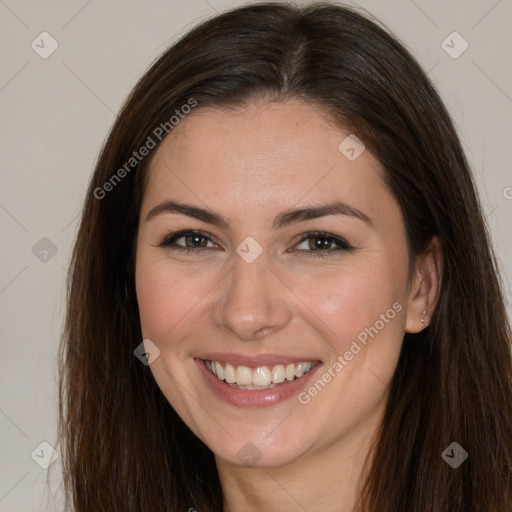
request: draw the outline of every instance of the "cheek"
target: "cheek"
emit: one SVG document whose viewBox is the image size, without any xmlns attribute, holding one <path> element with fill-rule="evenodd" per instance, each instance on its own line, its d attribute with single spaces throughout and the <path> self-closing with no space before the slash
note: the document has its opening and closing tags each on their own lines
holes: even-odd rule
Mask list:
<svg viewBox="0 0 512 512">
<path fill-rule="evenodd" d="M 374 324 L 401 296 L 394 281 L 384 278 L 380 279 L 376 276 L 353 272 L 347 273 L 340 272 L 331 278 L 323 280 L 323 285 L 315 290 L 305 290 L 306 303 L 310 308 L 340 340 L 356 336 L 361 330 Z"/>
<path fill-rule="evenodd" d="M 304 302 L 309 308 L 311 321 L 317 325 L 336 352 L 341 355 L 350 349 L 354 340 L 358 340 L 359 344 L 363 350 L 369 346 L 372 340 L 372 352 L 384 350 L 392 357 L 396 357 L 396 350 L 389 350 L 393 347 L 399 349 L 405 309 L 403 304 L 404 298 L 401 291 L 403 277 L 389 274 L 389 270 L 376 271 L 369 273 L 353 269 L 349 272 L 338 272 L 329 279 L 324 279 L 321 287 L 303 289 Z"/>
<path fill-rule="evenodd" d="M 136 286 L 141 326 L 144 337 L 156 340 L 164 340 L 171 330 L 179 329 L 181 321 L 185 319 L 195 308 L 200 307 L 200 299 L 207 293 L 208 287 L 206 281 L 177 271 L 164 260 L 153 258 L 143 252 L 137 257 L 136 274 Z"/>
</svg>

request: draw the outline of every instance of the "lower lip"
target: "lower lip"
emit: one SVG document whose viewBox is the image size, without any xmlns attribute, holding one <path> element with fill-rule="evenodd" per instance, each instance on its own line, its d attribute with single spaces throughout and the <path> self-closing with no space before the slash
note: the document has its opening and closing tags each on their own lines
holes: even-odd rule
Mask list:
<svg viewBox="0 0 512 512">
<path fill-rule="evenodd" d="M 197 365 L 212 389 L 220 398 L 233 405 L 243 407 L 255 407 L 273 405 L 282 402 L 299 393 L 301 389 L 305 388 L 307 384 L 323 364 L 316 363 L 309 372 L 300 378 L 290 381 L 286 381 L 271 388 L 260 390 L 253 390 L 239 389 L 231 386 L 224 381 L 220 380 L 207 369 L 204 361 L 199 359 L 195 359 Z"/>
</svg>

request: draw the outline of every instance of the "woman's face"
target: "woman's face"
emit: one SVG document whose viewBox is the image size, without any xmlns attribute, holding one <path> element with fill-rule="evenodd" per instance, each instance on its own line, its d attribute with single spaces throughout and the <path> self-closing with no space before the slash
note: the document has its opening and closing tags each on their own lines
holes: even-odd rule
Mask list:
<svg viewBox="0 0 512 512">
<path fill-rule="evenodd" d="M 166 398 L 191 430 L 210 447 L 219 459 L 235 464 L 279 466 L 311 457 L 340 444 L 357 442 L 376 427 L 387 398 L 388 385 L 395 369 L 406 325 L 410 290 L 406 236 L 399 208 L 383 182 L 380 163 L 345 133 L 327 123 L 319 111 L 299 101 L 284 103 L 259 103 L 231 112 L 210 108 L 199 109 L 183 120 L 163 142 L 154 155 L 142 205 L 137 245 L 136 286 L 143 335 L 161 350 L 149 367 Z M 215 376 L 209 368 L 221 366 Z"/>
</svg>

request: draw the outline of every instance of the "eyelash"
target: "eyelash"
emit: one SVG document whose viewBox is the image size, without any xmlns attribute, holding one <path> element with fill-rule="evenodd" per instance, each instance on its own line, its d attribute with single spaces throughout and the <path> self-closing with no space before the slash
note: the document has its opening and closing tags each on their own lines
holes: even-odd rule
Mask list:
<svg viewBox="0 0 512 512">
<path fill-rule="evenodd" d="M 355 249 L 343 239 L 325 232 L 317 231 L 305 233 L 297 243 L 298 245 L 305 241 L 312 239 L 322 239 L 329 242 L 338 244 L 339 248 L 337 249 L 305 251 L 301 249 L 297 251 L 308 253 L 309 257 L 323 258 L 328 257 L 332 254 L 341 251 L 345 251 L 349 252 Z M 178 245 L 172 245 L 179 239 L 191 235 L 211 241 L 210 237 L 207 233 L 200 230 L 184 230 L 167 235 L 157 247 L 166 248 L 179 251 L 188 254 L 202 255 L 203 251 L 209 249 L 205 247 L 191 248 Z"/>
</svg>

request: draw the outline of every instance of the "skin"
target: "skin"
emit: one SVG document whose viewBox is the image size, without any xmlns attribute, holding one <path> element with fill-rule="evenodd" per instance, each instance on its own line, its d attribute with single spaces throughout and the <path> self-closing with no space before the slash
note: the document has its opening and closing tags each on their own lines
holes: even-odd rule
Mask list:
<svg viewBox="0 0 512 512">
<path fill-rule="evenodd" d="M 154 154 L 143 199 L 137 243 L 136 284 L 143 336 L 159 347 L 161 355 L 149 366 L 161 390 L 189 428 L 214 451 L 224 495 L 224 511 L 264 511 L 293 510 L 352 511 L 355 499 L 355 488 L 374 434 L 382 416 L 405 332 L 417 332 L 424 328 L 437 300 L 442 252 L 436 239 L 425 254 L 417 258 L 411 275 L 403 220 L 399 208 L 382 180 L 382 167 L 367 149 L 354 161 L 349 161 L 337 148 L 349 133 L 328 123 L 320 111 L 299 101 L 260 102 L 229 112 L 212 108 L 198 108 L 175 128 Z M 322 366 L 315 380 L 328 370 L 364 329 L 374 325 L 395 303 L 402 307 L 396 314 L 326 386 L 304 406 L 295 396 L 273 406 L 248 408 L 228 404 L 215 395 L 196 366 L 193 358 L 208 351 L 253 354 L 264 352 L 304 356 L 306 360 L 321 360 Z M 330 215 L 272 230 L 273 219 L 283 211 L 325 204 L 339 200 L 362 212 L 371 222 L 347 215 Z M 168 199 L 209 209 L 223 216 L 231 225 L 226 229 L 181 214 L 165 212 L 146 220 L 147 212 Z M 189 254 L 159 245 L 168 234 L 186 229 L 206 231 L 208 247 Z M 335 241 L 324 250 L 325 257 L 314 257 L 315 246 L 300 238 L 311 231 L 323 231 L 346 240 L 354 250 L 339 250 Z M 264 251 L 253 263 L 247 263 L 235 250 L 247 236 L 253 237 Z M 258 449 L 260 459 L 245 467 L 237 454 L 249 441 Z M 191 237 L 178 239 L 173 246 L 194 246 Z"/>
</svg>

